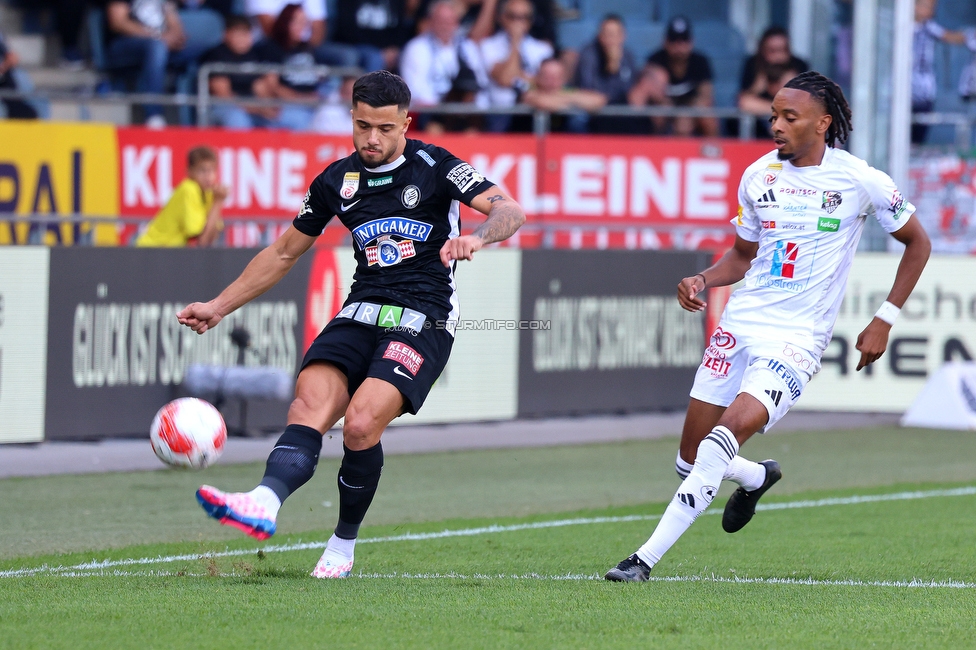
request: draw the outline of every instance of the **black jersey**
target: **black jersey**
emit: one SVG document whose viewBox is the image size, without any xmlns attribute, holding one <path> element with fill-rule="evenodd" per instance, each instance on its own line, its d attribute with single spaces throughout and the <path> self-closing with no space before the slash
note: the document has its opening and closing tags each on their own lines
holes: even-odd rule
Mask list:
<svg viewBox="0 0 976 650">
<path fill-rule="evenodd" d="M 352 234 L 357 265 L 354 281 L 347 303 L 369 299 L 389 300 L 424 313 L 433 320 L 455 320 L 458 314 L 453 269 L 442 265 L 439 254 L 444 242 L 460 234 L 459 202 L 468 203 L 493 185 L 467 163 L 442 148 L 415 140 L 407 140 L 403 155 L 394 162 L 374 168 L 365 168 L 357 152 L 333 163 L 312 181 L 300 212 L 294 221 L 295 228 L 307 235 L 318 236 L 335 214 Z"/>
</svg>

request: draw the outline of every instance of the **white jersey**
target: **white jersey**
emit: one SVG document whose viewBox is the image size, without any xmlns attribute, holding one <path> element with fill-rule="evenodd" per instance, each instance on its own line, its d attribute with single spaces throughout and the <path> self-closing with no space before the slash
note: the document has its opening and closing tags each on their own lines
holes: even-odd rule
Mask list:
<svg viewBox="0 0 976 650">
<path fill-rule="evenodd" d="M 889 234 L 904 226 L 916 208 L 902 197 L 889 176 L 843 150 L 828 147 L 819 166 L 796 167 L 788 161 L 779 160 L 774 150 L 745 169 L 738 191 L 739 213 L 733 221 L 738 236 L 760 245 L 742 286 L 732 294 L 721 321 L 737 331 L 796 344 L 819 357 L 829 342 L 865 219 L 871 215 Z"/>
</svg>

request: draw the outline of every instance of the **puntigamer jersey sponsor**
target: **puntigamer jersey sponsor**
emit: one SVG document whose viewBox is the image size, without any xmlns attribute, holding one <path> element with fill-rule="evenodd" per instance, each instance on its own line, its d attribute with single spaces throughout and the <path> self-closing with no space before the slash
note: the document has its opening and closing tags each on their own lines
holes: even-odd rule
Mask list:
<svg viewBox="0 0 976 650">
<path fill-rule="evenodd" d="M 745 277 L 743 286 L 734 292 L 724 312 L 723 321 L 729 328 L 756 336 L 767 336 L 803 345 L 812 352 L 823 351 L 829 342 L 857 245 L 867 217 L 875 218 L 889 234 L 902 227 L 915 211 L 914 206 L 902 197 L 889 176 L 844 151 L 828 147 L 820 166 L 796 167 L 771 152 L 746 169 L 738 190 L 739 212 L 733 222 L 740 237 L 759 244 L 757 255 Z"/>
<path fill-rule="evenodd" d="M 440 263 L 439 252 L 444 243 L 460 234 L 459 202 L 467 203 L 493 185 L 470 165 L 441 148 L 408 139 L 403 155 L 397 161 L 375 168 L 366 168 L 356 153 L 330 164 L 311 184 L 300 212 L 293 222 L 296 229 L 310 236 L 318 236 L 335 215 L 352 234 L 357 264 L 353 287 L 345 305 L 357 304 L 355 314 L 374 314 L 378 320 L 382 303 L 393 302 L 417 311 L 431 321 L 456 321 L 458 308 L 453 271 Z M 378 307 L 371 312 L 360 304 Z M 380 321 L 360 319 L 375 324 Z"/>
</svg>

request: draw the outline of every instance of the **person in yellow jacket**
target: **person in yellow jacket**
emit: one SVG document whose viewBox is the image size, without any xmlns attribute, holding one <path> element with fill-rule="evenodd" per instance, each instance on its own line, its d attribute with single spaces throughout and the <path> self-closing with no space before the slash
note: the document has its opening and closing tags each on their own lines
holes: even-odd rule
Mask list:
<svg viewBox="0 0 976 650">
<path fill-rule="evenodd" d="M 199 246 L 210 246 L 215 242 L 223 228 L 221 208 L 229 189 L 218 184 L 217 155 L 213 148 L 201 146 L 189 150 L 187 177 L 177 186 L 168 202 L 150 222 L 147 228 L 137 239 L 136 247 L 183 247 L 192 242 Z"/>
</svg>

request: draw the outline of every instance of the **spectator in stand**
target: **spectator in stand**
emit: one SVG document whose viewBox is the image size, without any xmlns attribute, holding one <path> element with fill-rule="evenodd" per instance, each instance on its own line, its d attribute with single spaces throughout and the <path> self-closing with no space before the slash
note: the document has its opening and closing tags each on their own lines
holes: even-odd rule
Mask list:
<svg viewBox="0 0 976 650">
<path fill-rule="evenodd" d="M 301 4 L 309 24 L 303 35 L 303 39 L 314 51 L 316 60 L 320 63 L 329 65 L 353 67 L 359 65 L 359 57 L 357 51 L 353 48 L 328 40 L 328 17 L 326 0 L 245 0 L 245 12 L 254 22 L 256 26 L 255 39 L 271 38 L 275 22 L 287 5 L 291 3 Z"/>
<path fill-rule="evenodd" d="M 914 8 L 914 21 L 912 84 L 912 114 L 920 114 L 933 112 L 937 93 L 937 82 L 935 70 L 935 47 L 937 40 L 953 44 L 966 44 L 966 36 L 964 32 L 945 29 L 933 19 L 937 5 L 937 0 L 916 0 Z M 928 125 L 912 123 L 911 142 L 917 144 L 925 141 L 928 130 Z"/>
<path fill-rule="evenodd" d="M 197 60 L 204 50 L 195 44 L 187 48 L 187 38 L 175 6 L 164 0 L 106 0 L 105 13 L 106 31 L 106 63 L 111 68 L 138 68 L 137 91 L 151 93 L 163 93 L 166 88 L 166 68 L 184 68 Z M 166 125 L 161 105 L 146 105 L 145 110 L 146 124 L 151 127 L 160 128 Z"/>
<path fill-rule="evenodd" d="M 425 32 L 408 42 L 401 57 L 401 73 L 411 92 L 411 106 L 431 106 L 444 102 L 473 102 L 478 85 L 472 70 L 460 53 L 461 36 L 459 27 L 460 5 L 454 0 L 439 0 L 429 6 Z M 453 129 L 467 126 L 465 119 L 425 112 L 418 117 L 418 127 L 428 132 L 441 133 L 448 127 Z"/>
<path fill-rule="evenodd" d="M 17 0 L 14 4 L 26 10 L 23 19 L 24 31 L 28 33 L 43 32 L 40 12 L 45 9 L 49 10 L 50 15 L 59 38 L 61 47 L 61 67 L 72 69 L 80 69 L 84 67 L 84 59 L 79 44 L 81 29 L 86 9 L 86 0 Z"/>
<path fill-rule="evenodd" d="M 339 88 L 328 96 L 324 103 L 320 105 L 314 116 L 311 127 L 313 131 L 320 133 L 344 135 L 351 135 L 353 131 L 351 115 L 353 86 L 358 77 L 354 76 L 348 76 L 343 79 Z"/>
<path fill-rule="evenodd" d="M 755 131 L 756 137 L 771 138 L 769 119 L 771 115 L 771 106 L 774 96 L 790 79 L 809 69 L 806 62 L 792 54 L 788 32 L 783 27 L 773 26 L 765 30 L 760 39 L 756 54 L 748 58 L 745 62 L 740 80 L 740 91 L 738 97 L 738 107 L 740 111 L 759 116 L 756 122 Z"/>
<path fill-rule="evenodd" d="M 496 31 L 496 17 L 498 6 L 498 0 L 459 0 L 459 4 L 462 8 L 461 30 L 470 40 L 478 41 L 491 35 Z M 531 0 L 533 7 L 533 22 L 528 34 L 537 39 L 547 41 L 556 48 L 556 27 L 555 4 L 553 0 Z M 429 6 L 438 0 L 421 0 L 417 15 L 422 17 L 429 15 Z M 423 19 L 420 19 L 420 30 L 424 31 Z"/>
<path fill-rule="evenodd" d="M 359 55 L 359 65 L 367 72 L 383 69 L 396 70 L 401 49 L 414 36 L 416 14 L 420 0 L 343 0 L 338 4 L 336 40 L 355 48 Z"/>
<path fill-rule="evenodd" d="M 0 34 L 0 90 L 18 90 L 17 82 L 13 73 L 19 62 L 17 54 L 10 50 Z M 9 98 L 0 101 L 4 108 L 8 119 L 36 119 L 38 114 L 34 107 L 24 100 Z"/>
<path fill-rule="evenodd" d="M 222 205 L 228 194 L 228 188 L 218 185 L 218 154 L 210 147 L 200 146 L 191 149 L 188 155 L 188 167 L 187 176 L 175 189 L 168 202 L 150 222 L 146 230 L 137 240 L 137 247 L 182 247 L 192 244 L 200 246 L 211 246 L 218 238 L 223 228 L 221 213 Z"/>
<path fill-rule="evenodd" d="M 309 23 L 301 4 L 288 4 L 282 11 L 273 25 L 271 38 L 266 44 L 264 53 L 268 60 L 283 64 L 288 67 L 278 76 L 278 82 L 275 86 L 275 96 L 284 100 L 307 99 L 318 99 L 319 74 L 313 69 L 316 63 L 312 47 L 303 38 Z M 301 131 L 308 130 L 316 107 L 310 104 L 284 104 L 277 119 L 277 124 L 292 130 Z"/>
<path fill-rule="evenodd" d="M 206 55 L 204 61 L 208 63 L 264 63 L 273 62 L 260 48 L 255 48 L 250 21 L 241 15 L 228 19 L 224 33 L 224 42 Z M 272 74 L 218 73 L 209 77 L 210 94 L 215 98 L 251 97 L 264 98 L 275 98 L 278 83 L 277 76 Z M 280 111 L 272 107 L 244 107 L 233 104 L 216 104 L 212 110 L 212 120 L 217 124 L 228 128 L 249 129 L 258 126 L 276 126 Z"/>
<path fill-rule="evenodd" d="M 533 20 L 533 5 L 527 0 L 504 0 L 501 5 L 499 22 L 501 29 L 493 35 L 478 42 L 470 39 L 464 43 L 462 52 L 475 71 L 481 89 L 476 98 L 477 105 L 482 108 L 506 108 L 515 106 L 535 81 L 535 76 L 542 62 L 554 55 L 554 49 L 550 43 L 533 38 L 528 32 Z M 513 122 L 512 115 L 495 114 L 486 116 L 485 122 L 489 131 L 497 132 L 509 130 Z"/>
<path fill-rule="evenodd" d="M 694 51 L 691 25 L 687 18 L 679 16 L 671 19 L 668 25 L 663 48 L 650 56 L 641 78 L 629 93 L 629 103 L 634 106 L 654 105 L 704 108 L 713 106 L 713 90 L 711 66 L 706 56 Z M 693 117 L 677 117 L 673 118 L 653 117 L 654 132 L 686 136 L 697 134 L 708 136 L 718 136 L 718 122 L 715 118 Z"/>
<path fill-rule="evenodd" d="M 592 90 L 567 88 L 568 73 L 563 62 L 556 58 L 550 58 L 542 62 L 536 76 L 536 85 L 524 94 L 523 98 L 525 103 L 537 109 L 554 113 L 551 117 L 550 129 L 554 132 L 586 133 L 589 119 L 588 113 L 598 111 L 606 105 L 607 97 L 603 93 Z"/>
<path fill-rule="evenodd" d="M 638 68 L 634 54 L 630 49 L 625 47 L 626 32 L 623 20 L 618 14 L 608 14 L 602 19 L 596 39 L 584 47 L 580 53 L 576 76 L 576 84 L 580 89 L 596 91 L 603 94 L 610 105 L 626 105 L 628 101 L 628 93 L 636 81 L 638 73 Z M 601 133 L 628 133 L 640 130 L 643 119 L 593 116 L 590 120 L 591 131 Z"/>
</svg>

